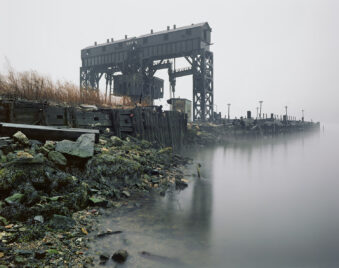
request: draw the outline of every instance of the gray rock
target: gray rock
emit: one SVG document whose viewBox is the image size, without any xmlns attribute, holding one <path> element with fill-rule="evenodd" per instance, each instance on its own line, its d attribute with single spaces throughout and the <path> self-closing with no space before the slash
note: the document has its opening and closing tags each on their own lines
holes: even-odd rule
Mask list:
<svg viewBox="0 0 339 268">
<path fill-rule="evenodd" d="M 128 252 L 125 250 L 120 249 L 120 250 L 117 251 L 113 254 L 112 259 L 115 261 L 120 263 L 125 262 L 128 256 Z"/>
<path fill-rule="evenodd" d="M 29 140 L 25 134 L 20 131 L 16 132 L 13 136 L 14 140 L 15 140 L 23 144 L 24 145 L 29 145 Z"/>
<path fill-rule="evenodd" d="M 34 220 L 41 223 L 44 223 L 44 219 L 42 215 L 38 215 L 34 217 Z"/>
<path fill-rule="evenodd" d="M 57 142 L 55 150 L 58 152 L 74 156 L 81 158 L 87 158 L 92 157 L 94 153 L 94 149 L 95 135 L 93 134 L 83 134 L 78 138 L 76 142 L 65 140 L 58 142 Z"/>
<path fill-rule="evenodd" d="M 54 214 L 49 223 L 49 226 L 56 229 L 71 229 L 76 223 L 72 218 L 60 215 Z"/>
<path fill-rule="evenodd" d="M 59 152 L 55 151 L 50 151 L 48 154 L 48 159 L 58 165 L 62 165 L 63 166 L 67 165 L 67 160 L 63 154 Z"/>
</svg>

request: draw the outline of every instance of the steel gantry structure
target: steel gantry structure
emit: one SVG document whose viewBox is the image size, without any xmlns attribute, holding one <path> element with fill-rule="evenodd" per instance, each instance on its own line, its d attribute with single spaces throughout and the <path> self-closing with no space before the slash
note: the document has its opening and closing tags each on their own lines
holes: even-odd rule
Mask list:
<svg viewBox="0 0 339 268">
<path fill-rule="evenodd" d="M 129 96 L 136 100 L 142 100 L 147 99 L 152 101 L 155 99 L 163 98 L 164 88 L 164 81 L 155 76 L 156 70 L 167 69 L 168 71 L 171 92 L 174 97 L 175 91 L 175 86 L 177 78 L 189 75 L 193 75 L 193 120 L 213 120 L 213 54 L 210 50 L 211 40 L 211 29 L 208 22 L 182 27 L 167 27 L 167 30 L 156 32 L 152 31 L 148 34 L 137 37 L 133 37 L 115 41 L 112 39 L 103 44 L 98 44 L 95 42 L 94 46 L 87 47 L 81 50 L 82 65 L 80 69 L 80 86 L 81 90 L 99 90 L 99 81 L 104 76 L 106 83 L 106 97 L 110 98 L 111 95 L 124 96 Z M 188 68 L 175 69 L 175 58 L 185 58 L 188 63 Z"/>
</svg>

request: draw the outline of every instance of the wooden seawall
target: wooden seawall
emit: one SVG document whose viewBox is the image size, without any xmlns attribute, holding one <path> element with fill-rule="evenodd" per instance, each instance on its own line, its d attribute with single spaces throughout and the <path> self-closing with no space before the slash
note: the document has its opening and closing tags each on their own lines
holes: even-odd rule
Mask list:
<svg viewBox="0 0 339 268">
<path fill-rule="evenodd" d="M 170 146 L 174 149 L 180 149 L 183 144 L 184 138 L 187 128 L 187 119 L 186 115 L 175 111 L 160 111 L 153 107 L 137 107 L 133 109 L 116 109 L 85 107 L 77 107 L 57 105 L 52 105 L 44 103 L 20 100 L 0 100 L 0 122 L 38 125 L 49 126 L 95 129 L 102 131 L 109 129 L 113 135 L 120 137 L 124 137 L 128 135 L 147 140 L 151 142 L 155 142 L 162 146 Z"/>
</svg>

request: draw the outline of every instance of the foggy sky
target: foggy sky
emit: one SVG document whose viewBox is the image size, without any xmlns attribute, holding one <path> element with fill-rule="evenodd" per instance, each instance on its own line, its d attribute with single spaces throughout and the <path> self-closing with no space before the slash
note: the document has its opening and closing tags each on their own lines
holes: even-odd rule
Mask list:
<svg viewBox="0 0 339 268">
<path fill-rule="evenodd" d="M 32 1 L 0 0 L 0 73 L 6 72 L 6 57 L 14 69 L 19 71 L 36 70 L 55 79 L 69 80 L 79 85 L 80 50 L 96 42 L 103 43 L 107 38 L 122 39 L 124 35 L 137 36 L 148 32 L 152 29 L 158 31 L 174 25 L 181 26 L 207 21 L 212 28 L 215 78 L 214 83 L 216 109 L 225 115 L 227 103 L 231 103 L 231 116 L 242 116 L 250 109 L 254 114 L 259 100 L 263 100 L 263 113 L 284 114 L 284 106 L 288 105 L 289 114 L 301 118 L 301 109 L 305 109 L 305 118 L 317 121 L 339 123 L 338 95 L 339 45 L 338 27 L 339 23 L 339 1 L 323 0 L 235 0 L 185 1 L 181 0 L 163 1 L 156 0 L 92 1 L 36 0 Z M 177 79 L 176 96 L 192 99 L 192 76 Z M 166 79 L 165 92 L 168 98 L 168 76 L 166 71 L 157 72 L 161 78 Z"/>
</svg>

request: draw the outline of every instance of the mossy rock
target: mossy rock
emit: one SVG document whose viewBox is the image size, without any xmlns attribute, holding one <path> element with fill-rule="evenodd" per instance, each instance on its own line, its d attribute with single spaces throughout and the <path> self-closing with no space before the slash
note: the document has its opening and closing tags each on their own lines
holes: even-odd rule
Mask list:
<svg viewBox="0 0 339 268">
<path fill-rule="evenodd" d="M 24 196 L 24 194 L 20 193 L 16 193 L 6 198 L 5 201 L 6 203 L 12 205 L 10 204 L 20 203 L 22 200 Z"/>
</svg>

